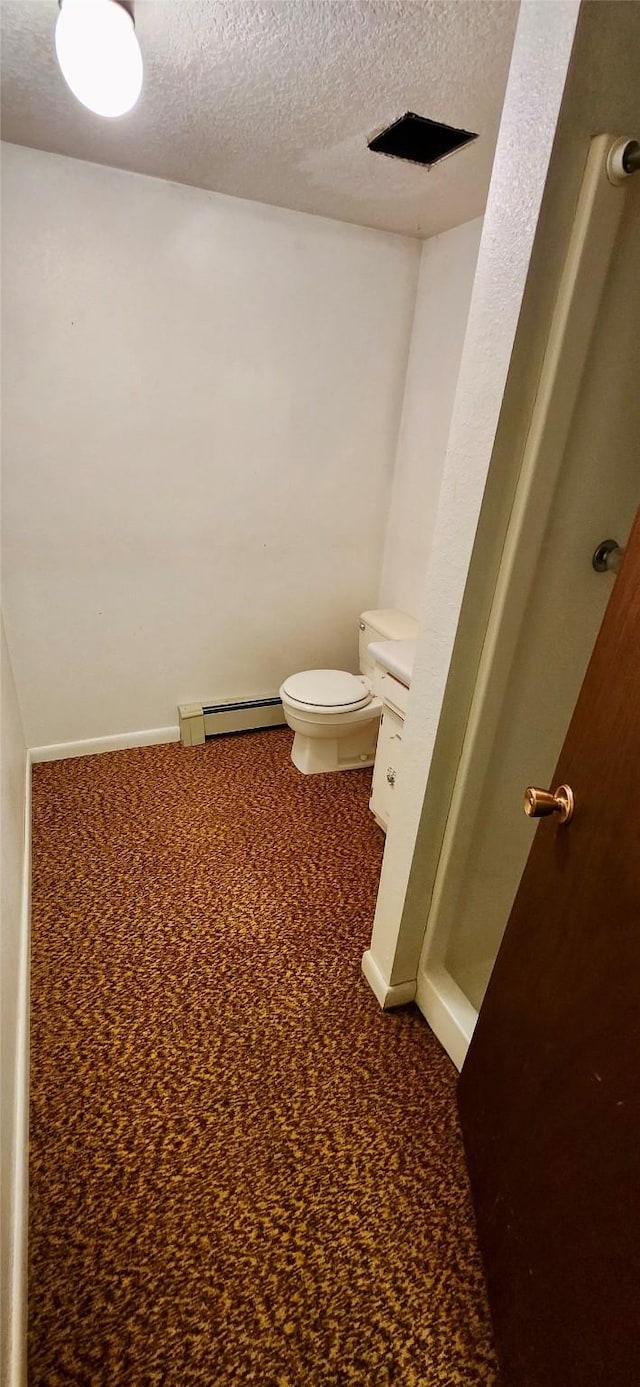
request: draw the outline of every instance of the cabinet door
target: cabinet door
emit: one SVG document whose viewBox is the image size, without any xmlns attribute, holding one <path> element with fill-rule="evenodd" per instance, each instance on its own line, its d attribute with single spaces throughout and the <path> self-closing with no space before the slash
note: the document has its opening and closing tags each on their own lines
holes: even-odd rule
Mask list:
<svg viewBox="0 0 640 1387">
<path fill-rule="evenodd" d="M 384 705 L 375 759 L 370 807 L 378 823 L 386 830 L 390 817 L 401 758 L 403 720 L 394 710 Z"/>
</svg>

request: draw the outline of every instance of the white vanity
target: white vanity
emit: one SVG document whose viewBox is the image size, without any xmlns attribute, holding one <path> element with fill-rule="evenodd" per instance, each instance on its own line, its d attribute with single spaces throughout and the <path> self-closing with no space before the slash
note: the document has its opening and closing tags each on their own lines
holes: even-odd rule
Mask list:
<svg viewBox="0 0 640 1387">
<path fill-rule="evenodd" d="M 404 721 L 408 705 L 416 643 L 414 639 L 382 641 L 370 644 L 369 651 L 374 662 L 373 693 L 384 702 L 374 764 L 370 808 L 378 824 L 386 831 L 390 817 L 399 774 L 401 770 Z"/>
</svg>

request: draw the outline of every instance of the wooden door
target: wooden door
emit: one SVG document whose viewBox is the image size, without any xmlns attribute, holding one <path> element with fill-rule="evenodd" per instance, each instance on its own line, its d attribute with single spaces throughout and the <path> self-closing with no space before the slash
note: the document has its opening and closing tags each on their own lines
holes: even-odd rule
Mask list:
<svg viewBox="0 0 640 1387">
<path fill-rule="evenodd" d="M 499 1357 L 507 1387 L 636 1387 L 640 1382 L 640 515 L 639 511 L 593 653 L 551 787 L 568 782 L 575 794 L 574 818 L 563 826 L 555 816 L 540 821 L 459 1083 L 459 1106 Z M 539 680 L 553 680 L 553 650 L 549 652 Z"/>
</svg>

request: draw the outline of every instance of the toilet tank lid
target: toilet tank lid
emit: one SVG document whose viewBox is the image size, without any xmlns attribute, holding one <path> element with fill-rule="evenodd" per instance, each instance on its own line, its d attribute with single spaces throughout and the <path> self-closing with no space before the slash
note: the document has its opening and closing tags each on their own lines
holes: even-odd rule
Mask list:
<svg viewBox="0 0 640 1387">
<path fill-rule="evenodd" d="M 415 638 L 418 633 L 418 622 L 412 617 L 406 613 L 397 609 L 371 609 L 361 613 L 360 620 L 369 626 L 385 640 L 402 640 Z"/>
</svg>

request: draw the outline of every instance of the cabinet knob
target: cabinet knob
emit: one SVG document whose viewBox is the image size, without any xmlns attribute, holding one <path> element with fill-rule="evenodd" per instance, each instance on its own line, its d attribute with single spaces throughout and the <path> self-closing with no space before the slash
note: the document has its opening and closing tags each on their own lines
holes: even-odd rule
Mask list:
<svg viewBox="0 0 640 1387">
<path fill-rule="evenodd" d="M 396 777 L 396 773 L 394 769 L 388 766 L 386 773 L 386 778 L 389 784 L 392 786 L 395 784 Z"/>
</svg>

